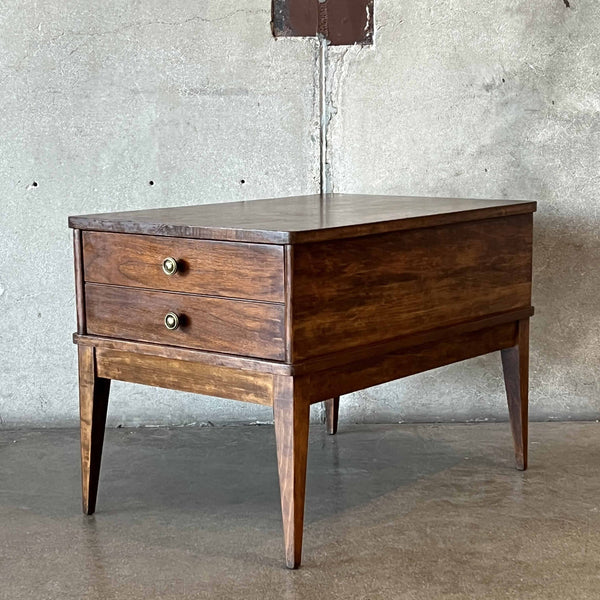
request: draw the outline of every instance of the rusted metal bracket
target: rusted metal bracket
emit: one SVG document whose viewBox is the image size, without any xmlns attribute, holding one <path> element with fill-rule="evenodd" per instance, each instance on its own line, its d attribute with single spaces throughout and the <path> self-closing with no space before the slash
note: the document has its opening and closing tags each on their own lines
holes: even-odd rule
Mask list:
<svg viewBox="0 0 600 600">
<path fill-rule="evenodd" d="M 328 40 L 331 45 L 351 45 L 355 44 L 368 45 L 373 43 L 373 20 L 374 0 L 272 0 L 272 29 L 274 37 L 300 36 L 304 37 L 321 36 Z"/>
</svg>

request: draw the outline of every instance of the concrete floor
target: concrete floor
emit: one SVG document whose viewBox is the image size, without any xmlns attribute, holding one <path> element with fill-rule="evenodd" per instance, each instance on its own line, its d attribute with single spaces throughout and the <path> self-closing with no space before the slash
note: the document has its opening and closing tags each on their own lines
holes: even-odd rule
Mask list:
<svg viewBox="0 0 600 600">
<path fill-rule="evenodd" d="M 318 425 L 311 430 L 303 568 L 293 573 L 284 568 L 273 428 L 267 426 L 190 429 L 120 429 L 107 432 L 97 514 L 86 518 L 79 513 L 78 431 L 69 430 L 0 431 L 0 599 L 174 599 L 203 598 L 286 599 L 343 598 L 429 600 L 439 598 L 596 599 L 600 597 L 600 425 L 596 423 L 536 423 L 531 426 L 530 469 L 524 474 L 513 469 L 508 424 L 454 425 L 343 426 L 336 437 L 328 437 Z"/>
</svg>

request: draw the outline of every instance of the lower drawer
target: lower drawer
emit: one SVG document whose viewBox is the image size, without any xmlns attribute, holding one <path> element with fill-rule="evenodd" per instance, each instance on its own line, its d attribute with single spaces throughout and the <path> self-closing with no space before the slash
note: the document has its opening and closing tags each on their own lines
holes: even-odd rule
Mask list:
<svg viewBox="0 0 600 600">
<path fill-rule="evenodd" d="M 278 304 L 145 290 L 124 287 L 87 283 L 85 290 L 87 328 L 88 334 L 124 339 L 149 342 L 283 361 L 285 357 L 284 329 L 284 304 Z M 165 317 L 169 312 L 178 316 L 180 326 L 172 331 L 165 326 Z"/>
</svg>

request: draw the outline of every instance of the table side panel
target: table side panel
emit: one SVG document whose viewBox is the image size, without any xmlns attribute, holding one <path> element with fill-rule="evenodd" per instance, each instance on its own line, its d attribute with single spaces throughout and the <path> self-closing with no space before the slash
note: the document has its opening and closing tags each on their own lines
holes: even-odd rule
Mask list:
<svg viewBox="0 0 600 600">
<path fill-rule="evenodd" d="M 261 373 L 176 359 L 171 359 L 155 355 L 142 354 L 102 348 L 97 348 L 96 355 L 98 377 L 148 385 L 255 403 L 268 406 L 272 406 L 274 375 L 267 373 Z"/>
<path fill-rule="evenodd" d="M 351 239 L 294 246 L 292 288 L 292 362 L 379 342 L 399 336 L 425 331 L 530 306 L 531 292 L 532 214 L 525 214 Z"/>
<path fill-rule="evenodd" d="M 297 381 L 302 397 L 306 397 L 310 403 L 322 401 L 415 374 L 513 346 L 517 343 L 517 332 L 518 322 L 500 324 L 488 329 L 469 332 L 452 338 L 438 340 L 389 354 L 376 356 L 356 362 L 346 364 L 298 377 Z"/>
<path fill-rule="evenodd" d="M 492 315 L 440 328 L 426 330 L 364 346 L 359 346 L 323 356 L 314 357 L 290 366 L 294 375 L 302 375 L 312 372 L 338 367 L 345 364 L 359 362 L 364 359 L 402 352 L 406 349 L 447 339 L 454 339 L 470 332 L 481 331 L 500 325 L 528 319 L 534 314 L 533 306 L 521 309 Z"/>
<path fill-rule="evenodd" d="M 136 341 L 156 343 L 281 361 L 285 359 L 284 305 L 168 292 L 161 292 L 116 286 L 86 283 L 87 330 L 89 334 Z M 181 325 L 177 330 L 170 331 L 165 328 L 164 317 L 169 311 L 180 315 Z"/>
<path fill-rule="evenodd" d="M 84 231 L 82 236 L 85 268 L 85 280 L 91 282 L 172 291 L 276 302 L 284 302 L 284 259 L 282 246 L 224 242 L 128 234 Z M 170 277 L 162 271 L 162 262 L 167 256 L 177 259 L 179 270 Z"/>
</svg>

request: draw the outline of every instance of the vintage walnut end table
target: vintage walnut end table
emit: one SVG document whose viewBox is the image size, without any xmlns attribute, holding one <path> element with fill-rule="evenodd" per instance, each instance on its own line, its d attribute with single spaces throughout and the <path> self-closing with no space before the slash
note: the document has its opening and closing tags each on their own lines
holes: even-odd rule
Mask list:
<svg viewBox="0 0 600 600">
<path fill-rule="evenodd" d="M 70 217 L 74 234 L 79 366 L 83 511 L 91 515 L 95 509 L 110 382 L 114 379 L 229 398 L 273 406 L 287 567 L 298 568 L 301 557 L 310 404 L 326 401 L 328 431 L 335 434 L 340 395 L 501 349 L 517 468 L 527 468 L 528 357 L 532 262 L 532 224 L 535 202 L 524 202 L 332 194 Z"/>
</svg>

